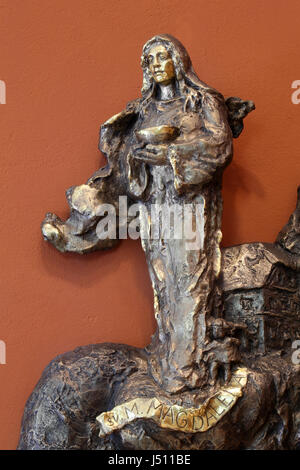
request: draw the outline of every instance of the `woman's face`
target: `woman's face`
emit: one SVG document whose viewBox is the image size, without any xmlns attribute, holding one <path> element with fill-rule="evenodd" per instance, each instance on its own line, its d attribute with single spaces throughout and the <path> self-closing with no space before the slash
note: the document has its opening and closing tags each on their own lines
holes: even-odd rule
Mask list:
<svg viewBox="0 0 300 470">
<path fill-rule="evenodd" d="M 148 61 L 148 67 L 155 81 L 160 84 L 168 84 L 174 79 L 175 75 L 175 71 L 173 62 L 171 57 L 165 47 L 161 45 L 157 45 L 152 47 L 149 52 L 147 57 Z"/>
</svg>

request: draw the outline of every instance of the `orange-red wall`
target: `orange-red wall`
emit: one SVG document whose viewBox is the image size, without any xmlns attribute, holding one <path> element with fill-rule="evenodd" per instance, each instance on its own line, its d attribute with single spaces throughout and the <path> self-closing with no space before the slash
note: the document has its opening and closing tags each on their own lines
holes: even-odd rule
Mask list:
<svg viewBox="0 0 300 470">
<path fill-rule="evenodd" d="M 169 33 L 180 39 L 188 49 L 199 77 L 219 90 L 226 96 L 235 95 L 255 101 L 257 108 L 245 121 L 245 131 L 235 143 L 235 160 L 224 176 L 224 245 L 258 240 L 272 242 L 294 208 L 300 173 L 299 138 L 300 106 L 291 103 L 291 83 L 300 78 L 300 5 L 298 0 L 135 0 L 0 0 L 0 78 L 7 85 L 7 103 L 0 106 L 1 192 L 1 295 L 0 338 L 7 344 L 7 365 L 0 365 L 0 449 L 16 447 L 24 404 L 47 363 L 58 354 L 83 344 L 108 341 L 144 346 L 155 328 L 152 311 L 152 294 L 144 257 L 138 242 L 126 241 L 115 251 L 83 256 L 61 254 L 42 240 L 39 227 L 46 211 L 53 211 L 62 217 L 68 214 L 64 193 L 66 188 L 85 181 L 104 161 L 97 151 L 99 124 L 125 107 L 126 102 L 139 96 L 142 78 L 139 59 L 143 43 L 157 33 Z"/>
</svg>

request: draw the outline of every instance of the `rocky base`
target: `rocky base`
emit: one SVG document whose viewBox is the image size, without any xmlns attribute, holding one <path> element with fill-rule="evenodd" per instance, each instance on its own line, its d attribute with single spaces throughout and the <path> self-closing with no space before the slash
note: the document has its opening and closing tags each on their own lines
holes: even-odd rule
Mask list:
<svg viewBox="0 0 300 470">
<path fill-rule="evenodd" d="M 282 357 L 279 352 L 250 359 L 243 357 L 243 363 L 249 370 L 248 380 L 242 395 L 230 411 L 216 424 L 205 432 L 190 433 L 161 428 L 150 419 L 139 419 L 103 438 L 99 438 L 99 423 L 95 420 L 99 414 L 135 398 L 148 397 L 157 397 L 167 403 L 187 406 L 198 406 L 213 389 L 193 390 L 172 396 L 163 391 L 148 375 L 147 356 L 144 350 L 124 345 L 105 343 L 81 347 L 57 357 L 48 365 L 36 387 L 26 404 L 18 449 L 27 450 L 70 449 L 92 450 L 151 449 L 155 450 L 254 449 L 300 449 L 300 366 L 293 366 L 290 357 Z"/>
</svg>

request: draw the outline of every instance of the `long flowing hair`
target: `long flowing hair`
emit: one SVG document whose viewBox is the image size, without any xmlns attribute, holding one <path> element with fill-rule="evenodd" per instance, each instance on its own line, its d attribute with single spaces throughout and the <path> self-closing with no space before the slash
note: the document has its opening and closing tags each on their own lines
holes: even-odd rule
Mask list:
<svg viewBox="0 0 300 470">
<path fill-rule="evenodd" d="M 193 69 L 191 60 L 184 46 L 177 39 L 170 35 L 164 34 L 155 36 L 145 43 L 143 49 L 141 59 L 141 66 L 143 70 L 143 74 L 142 99 L 141 104 L 144 109 L 155 93 L 156 84 L 149 69 L 148 56 L 150 49 L 156 45 L 161 45 L 165 47 L 172 59 L 174 66 L 176 78 L 180 94 L 185 97 L 183 112 L 197 112 L 201 106 L 203 96 L 207 93 L 224 100 L 223 96 L 216 90 L 200 80 Z"/>
</svg>

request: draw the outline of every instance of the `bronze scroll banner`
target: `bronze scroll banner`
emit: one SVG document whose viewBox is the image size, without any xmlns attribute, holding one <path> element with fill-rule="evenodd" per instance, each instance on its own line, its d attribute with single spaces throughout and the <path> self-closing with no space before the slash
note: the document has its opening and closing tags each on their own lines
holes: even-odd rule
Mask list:
<svg viewBox="0 0 300 470">
<path fill-rule="evenodd" d="M 147 398 L 137 398 L 117 406 L 110 411 L 101 413 L 96 419 L 100 424 L 100 432 L 99 436 L 102 437 L 122 428 L 126 425 L 138 419 L 151 419 L 161 427 L 188 433 L 205 432 L 216 424 L 234 405 L 243 393 L 242 391 L 247 382 L 247 378 L 248 372 L 246 368 L 240 367 L 233 372 L 230 382 L 211 396 L 198 408 L 187 408 L 177 405 L 168 405 L 162 402 L 157 397 Z"/>
</svg>

